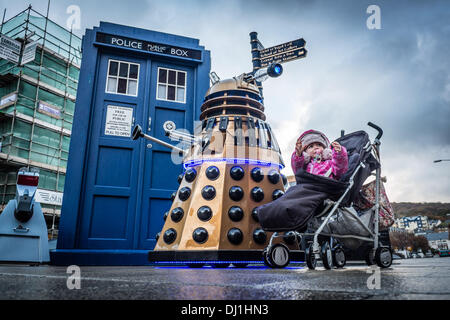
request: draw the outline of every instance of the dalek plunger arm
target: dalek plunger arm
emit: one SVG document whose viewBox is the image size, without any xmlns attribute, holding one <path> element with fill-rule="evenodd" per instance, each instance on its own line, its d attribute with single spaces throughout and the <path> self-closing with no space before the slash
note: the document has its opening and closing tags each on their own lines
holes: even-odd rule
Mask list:
<svg viewBox="0 0 450 320">
<path fill-rule="evenodd" d="M 133 130 L 132 135 L 132 140 L 136 140 L 141 137 L 146 139 L 152 141 L 169 148 L 173 150 L 177 151 L 184 155 L 185 151 L 182 149 L 170 144 L 163 141 L 147 134 L 143 133 L 142 129 L 140 125 L 136 125 Z"/>
</svg>

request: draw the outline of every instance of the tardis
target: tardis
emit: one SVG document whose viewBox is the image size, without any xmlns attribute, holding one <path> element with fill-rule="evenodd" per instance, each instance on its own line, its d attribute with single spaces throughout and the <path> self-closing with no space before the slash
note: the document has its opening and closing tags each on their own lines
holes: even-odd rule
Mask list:
<svg viewBox="0 0 450 320">
<path fill-rule="evenodd" d="M 209 87 L 210 53 L 196 39 L 109 23 L 101 22 L 99 27 L 86 30 L 82 45 L 83 53 L 68 164 L 57 246 L 51 253 L 51 263 L 57 265 L 148 265 L 148 252 L 155 247 L 157 233 L 161 231 L 164 221 L 161 215 L 171 207 L 171 195 L 178 187 L 177 176 L 184 171 L 182 165 L 171 162 L 171 149 L 159 144 L 150 145 L 142 139 L 133 141 L 130 137 L 133 126 L 140 125 L 146 133 L 169 143 L 162 125 L 169 120 L 177 127 L 193 131 L 194 120 L 199 119 L 200 111 L 204 96 Z"/>
</svg>

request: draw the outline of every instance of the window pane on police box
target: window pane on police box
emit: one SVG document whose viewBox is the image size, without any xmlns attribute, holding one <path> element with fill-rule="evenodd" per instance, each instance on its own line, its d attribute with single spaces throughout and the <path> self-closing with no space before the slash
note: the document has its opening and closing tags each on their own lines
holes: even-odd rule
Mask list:
<svg viewBox="0 0 450 320">
<path fill-rule="evenodd" d="M 175 84 L 176 82 L 175 83 L 176 79 L 176 72 L 171 70 L 169 70 L 169 76 L 168 81 L 169 79 L 168 83 L 171 84 Z"/>
<path fill-rule="evenodd" d="M 107 92 L 111 92 L 116 93 L 117 79 L 117 78 L 112 77 L 108 77 L 107 86 Z"/>
<path fill-rule="evenodd" d="M 167 100 L 175 100 L 175 87 L 173 86 L 168 86 L 168 89 Z"/>
<path fill-rule="evenodd" d="M 167 83 L 167 70 L 165 69 L 159 69 L 159 73 L 158 82 L 163 83 Z"/>
<path fill-rule="evenodd" d="M 184 95 L 185 89 L 180 87 L 178 88 L 177 89 L 177 98 L 176 100 L 180 102 L 184 102 Z"/>
<path fill-rule="evenodd" d="M 133 80 L 129 80 L 128 83 L 128 94 L 132 95 L 136 95 L 137 91 L 137 81 Z"/>
<path fill-rule="evenodd" d="M 178 74 L 177 85 L 184 86 L 185 86 L 185 73 L 183 72 L 178 72 Z"/>
<path fill-rule="evenodd" d="M 127 77 L 128 75 L 128 64 L 126 63 L 120 63 L 119 76 L 123 77 Z"/>
<path fill-rule="evenodd" d="M 126 94 L 127 86 L 127 80 L 125 79 L 119 79 L 117 92 L 120 93 Z"/>
<path fill-rule="evenodd" d="M 112 61 L 110 61 L 109 70 L 109 75 L 117 76 L 118 70 L 118 62 Z"/>
<path fill-rule="evenodd" d="M 136 79 L 138 78 L 138 65 L 134 64 L 131 64 L 130 67 L 129 74 L 129 78 Z"/>
<path fill-rule="evenodd" d="M 164 85 L 158 85 L 158 91 L 157 95 L 158 99 L 166 99 L 166 86 Z"/>
</svg>

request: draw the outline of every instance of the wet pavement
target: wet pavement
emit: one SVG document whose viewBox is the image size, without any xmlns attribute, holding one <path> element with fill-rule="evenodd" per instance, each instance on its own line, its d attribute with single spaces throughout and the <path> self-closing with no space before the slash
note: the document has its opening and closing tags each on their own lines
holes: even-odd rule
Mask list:
<svg viewBox="0 0 450 320">
<path fill-rule="evenodd" d="M 284 269 L 272 269 L 259 265 L 237 268 L 216 269 L 211 267 L 192 269 L 185 267 L 80 267 L 81 277 L 78 283 L 71 273 L 67 273 L 66 267 L 44 265 L 38 266 L 0 264 L 0 299 L 43 299 L 47 300 L 76 299 L 96 299 L 205 300 L 262 300 L 271 299 L 282 300 L 325 299 L 378 299 L 397 300 L 420 299 L 450 299 L 450 257 L 395 260 L 389 269 L 370 268 L 364 264 L 349 263 L 344 269 L 325 270 L 321 265 L 316 270 L 312 271 L 301 265 L 292 265 Z M 75 288 L 79 284 L 80 289 Z"/>
</svg>

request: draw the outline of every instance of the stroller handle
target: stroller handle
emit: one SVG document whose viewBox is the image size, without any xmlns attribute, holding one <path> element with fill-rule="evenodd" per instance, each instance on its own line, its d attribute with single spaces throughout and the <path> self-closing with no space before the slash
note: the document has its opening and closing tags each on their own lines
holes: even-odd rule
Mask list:
<svg viewBox="0 0 450 320">
<path fill-rule="evenodd" d="M 382 137 L 383 133 L 383 131 L 380 127 L 376 125 L 371 122 L 370 123 L 369 121 L 367 125 L 377 130 L 378 131 L 378 135 L 376 137 L 377 141 L 378 140 Z"/>
</svg>

